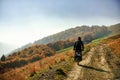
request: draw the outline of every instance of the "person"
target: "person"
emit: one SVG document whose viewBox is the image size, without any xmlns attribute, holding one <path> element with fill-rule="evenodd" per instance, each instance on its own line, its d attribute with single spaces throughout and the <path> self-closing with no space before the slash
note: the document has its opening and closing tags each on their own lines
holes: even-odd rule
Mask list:
<svg viewBox="0 0 120 80">
<path fill-rule="evenodd" d="M 81 37 L 78 37 L 78 40 L 75 42 L 74 47 L 75 52 L 74 59 L 77 63 L 78 61 L 77 65 L 78 63 L 79 65 L 79 61 L 82 61 L 82 52 L 84 49 L 84 45 L 82 39 L 81 41 Z"/>
</svg>

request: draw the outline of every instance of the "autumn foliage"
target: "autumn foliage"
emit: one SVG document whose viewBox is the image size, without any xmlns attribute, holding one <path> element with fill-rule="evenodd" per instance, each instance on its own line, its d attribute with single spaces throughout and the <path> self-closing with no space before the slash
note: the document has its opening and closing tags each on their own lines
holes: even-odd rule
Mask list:
<svg viewBox="0 0 120 80">
<path fill-rule="evenodd" d="M 43 45 L 33 45 L 33 46 L 26 48 L 23 50 L 16 52 L 15 52 L 11 54 L 7 57 L 6 56 L 6 61 L 3 62 L 2 60 L 0 63 L 0 73 L 3 73 L 10 70 L 10 69 L 14 69 L 17 68 L 22 67 L 31 63 L 35 62 L 44 58 L 49 57 L 55 54 L 55 51 L 48 47 L 49 46 Z"/>
<path fill-rule="evenodd" d="M 106 44 L 110 47 L 112 51 L 114 51 L 115 54 L 119 56 L 120 56 L 120 34 L 113 36 L 101 41 L 102 43 Z"/>
<path fill-rule="evenodd" d="M 34 76 L 35 74 L 40 72 L 46 69 L 51 69 L 53 65 L 54 66 L 56 64 L 60 63 L 62 61 L 66 61 L 70 59 L 70 57 L 73 57 L 73 51 L 71 50 L 67 51 L 66 51 L 59 54 L 56 54 L 52 56 L 47 57 L 32 63 L 28 63 L 28 64 L 22 67 L 16 68 L 11 68 L 4 72 L 0 74 L 0 80 L 25 80 L 30 77 Z"/>
</svg>

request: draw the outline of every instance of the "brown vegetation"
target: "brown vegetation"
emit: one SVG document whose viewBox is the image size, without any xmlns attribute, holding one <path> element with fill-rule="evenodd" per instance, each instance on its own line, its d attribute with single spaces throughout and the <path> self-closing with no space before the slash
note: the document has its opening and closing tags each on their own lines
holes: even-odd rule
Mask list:
<svg viewBox="0 0 120 80">
<path fill-rule="evenodd" d="M 22 66 L 18 68 L 17 67 L 15 68 L 9 68 L 9 70 L 3 72 L 3 73 L 0 74 L 0 80 L 25 80 L 30 77 L 34 76 L 35 74 L 43 71 L 47 69 L 51 69 L 53 65 L 54 66 L 56 64 L 60 63 L 62 61 L 70 60 L 69 59 L 72 55 L 73 57 L 73 53 L 70 49 L 70 51 L 68 51 L 58 54 L 52 55 L 54 56 L 47 57 L 32 63 L 28 63 L 28 64 L 22 67 Z M 6 70 L 8 68 L 4 69 Z"/>
<path fill-rule="evenodd" d="M 112 36 L 106 39 L 101 41 L 102 43 L 107 44 L 116 55 L 120 56 L 120 34 L 117 35 L 113 36 Z"/>
<path fill-rule="evenodd" d="M 49 57 L 55 54 L 55 51 L 48 47 L 49 46 L 43 45 L 34 45 L 28 48 L 24 48 L 26 49 L 16 52 L 15 51 L 12 55 L 11 53 L 7 58 L 6 56 L 6 61 L 3 62 L 2 60 L 0 63 L 0 72 L 1 74 L 7 72 L 5 71 L 10 71 L 11 69 L 15 69 L 19 67 L 21 67 L 34 62 L 40 60 L 44 58 Z"/>
</svg>

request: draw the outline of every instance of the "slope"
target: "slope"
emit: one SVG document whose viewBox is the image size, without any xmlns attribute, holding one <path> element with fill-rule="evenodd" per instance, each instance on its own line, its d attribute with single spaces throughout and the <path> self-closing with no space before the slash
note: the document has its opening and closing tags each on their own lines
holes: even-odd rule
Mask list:
<svg viewBox="0 0 120 80">
<path fill-rule="evenodd" d="M 80 65 L 74 65 L 74 66 L 72 70 L 68 75 L 68 77 L 64 80 L 98 80 L 102 79 L 103 80 L 119 80 L 120 78 L 120 64 L 119 66 L 120 62 L 120 57 L 112 50 L 111 49 L 107 44 L 102 44 L 100 43 L 95 46 L 96 47 L 91 48 L 91 50 L 85 55 L 83 59 L 84 59 L 83 61 L 78 64 Z M 120 41 L 119 39 L 120 37 L 110 37 Z M 107 41 L 109 39 L 108 37 Z M 116 47 L 117 49 L 117 46 Z"/>
<path fill-rule="evenodd" d="M 117 23 L 119 24 L 109 26 L 108 29 L 109 30 L 113 33 L 111 34 L 116 34 L 120 33 L 120 23 Z"/>
<path fill-rule="evenodd" d="M 104 55 L 106 55 L 104 50 L 105 46 L 101 45 L 100 46 L 96 46 L 96 47 L 91 49 L 86 56 L 84 56 L 85 59 L 81 62 L 80 62 L 79 66 L 77 65 L 75 65 L 73 69 L 68 76 L 68 78 L 64 80 L 96 80 L 103 79 L 101 80 L 113 79 L 111 80 L 115 79 L 114 76 L 114 75 L 111 69 L 110 69 L 108 64 L 106 60 L 106 56 Z M 99 54 L 96 54 L 96 50 L 97 52 Z"/>
<path fill-rule="evenodd" d="M 38 79 L 33 79 L 36 80 L 101 80 L 99 79 L 106 80 L 119 80 L 120 78 L 120 57 L 117 55 L 116 54 L 112 48 L 108 45 L 111 42 L 105 42 L 107 43 L 103 42 L 110 39 L 114 39 L 114 41 L 119 41 L 119 37 L 120 38 L 117 34 L 118 37 L 114 36 L 115 37 L 111 37 L 106 39 L 106 37 L 103 41 L 103 39 L 99 40 L 99 42 L 95 43 L 93 42 L 89 44 L 85 47 L 85 51 L 83 53 L 83 61 L 80 62 L 78 66 L 76 63 L 72 62 L 69 66 L 73 68 L 66 70 L 68 69 L 61 68 L 61 66 L 64 67 L 69 63 L 69 60 L 66 64 L 65 60 L 62 64 L 61 62 L 59 65 L 56 66 L 59 66 L 62 73 L 58 74 L 56 73 L 57 69 L 55 66 L 54 68 L 49 70 L 38 77 Z M 64 49 L 62 53 L 71 53 L 68 51 L 72 51 L 70 50 L 67 51 L 69 52 L 64 51 Z M 72 53 L 74 53 L 73 50 Z M 65 76 L 62 75 L 64 74 Z M 73 58 L 72 56 L 71 58 Z"/>
<path fill-rule="evenodd" d="M 26 48 L 23 50 L 16 52 L 13 54 L 8 56 L 8 64 L 4 63 L 3 61 L 3 64 L 0 62 L 0 70 L 4 72 L 1 72 L 0 79 L 4 80 L 11 80 L 15 79 L 16 80 L 18 76 L 22 77 L 18 80 L 25 80 L 27 76 L 27 79 L 35 76 L 38 75 L 38 77 L 33 80 L 39 79 L 40 80 L 45 78 L 47 80 L 62 80 L 66 78 L 69 79 L 74 75 L 76 71 L 77 73 L 73 79 L 85 79 L 83 78 L 90 80 L 87 78 L 91 78 L 91 76 L 96 79 L 101 78 L 106 79 L 111 78 L 109 79 L 115 78 L 115 79 L 119 78 L 119 74 L 116 73 L 120 73 L 116 71 L 120 69 L 118 68 L 120 59 L 109 55 L 114 55 L 120 51 L 118 50 L 120 49 L 116 49 L 117 47 L 115 46 L 113 47 L 109 46 L 114 44 L 117 45 L 119 47 L 118 43 L 120 42 L 118 38 L 119 38 L 119 34 L 118 37 L 111 37 L 110 40 L 108 38 L 105 42 L 105 40 L 102 42 L 103 44 L 99 43 L 100 39 L 97 43 L 87 44 L 90 45 L 86 47 L 84 53 L 84 59 L 80 64 L 82 65 L 77 66 L 78 65 L 74 65 L 73 58 L 74 51 L 70 48 L 59 51 L 57 52 L 60 54 L 50 55 L 49 56 L 49 52 L 54 54 L 54 50 L 53 50 L 49 47 L 46 45 L 34 45 L 28 48 Z M 104 61 L 108 63 L 105 65 L 105 69 L 103 66 L 99 65 L 98 66 L 98 62 L 100 65 L 102 61 Z M 104 72 L 103 74 L 107 75 L 107 77 L 98 77 L 102 75 L 101 71 L 102 72 Z M 51 78 L 51 73 L 53 72 L 54 73 Z M 75 67 L 71 70 L 72 66 L 76 66 Z M 60 43 L 58 44 L 65 43 L 60 41 Z M 114 57 L 115 59 L 114 61 L 111 61 L 111 59 L 113 60 Z M 54 67 L 54 65 L 58 66 L 59 67 Z M 110 72 L 110 75 L 106 74 Z M 84 76 L 84 75 L 88 74 L 88 76 Z M 5 68 L 4 65 L 4 64 L 7 66 Z M 83 75 L 83 76 L 79 76 L 80 74 Z M 90 73 L 85 73 L 86 71 Z M 21 64 L 25 64 L 26 65 L 21 65 Z M 106 45 L 102 45 L 104 44 L 108 44 Z M 95 29 L 97 29 L 96 26 Z M 114 40 L 115 42 L 115 43 L 113 42 Z M 64 45 L 60 46 L 63 47 L 63 46 Z M 39 76 L 40 73 L 41 76 Z M 65 76 L 63 75 L 64 73 L 65 75 Z M 105 54 L 100 54 L 103 53 Z M 49 57 L 44 57 L 47 56 Z M 116 66 L 111 66 L 114 65 Z M 112 51 L 113 53 L 111 53 Z M 113 54 L 114 52 L 115 54 Z M 14 58 L 15 56 L 15 60 Z M 12 66 L 11 64 L 12 62 Z M 74 70 L 75 68 L 75 72 Z M 21 73 L 22 71 L 22 75 Z M 96 75 L 94 76 L 92 75 Z M 109 44 L 110 42 L 110 45 Z M 49 51 L 46 51 L 47 50 Z M 106 50 L 108 51 L 105 51 Z M 108 54 L 109 53 L 111 54 Z M 66 65 L 67 64 L 69 65 Z M 17 65 L 19 66 L 16 66 Z M 86 66 L 87 65 L 89 66 Z M 69 74 L 70 73 L 72 74 Z M 112 77 L 109 77 L 110 76 Z"/>
</svg>

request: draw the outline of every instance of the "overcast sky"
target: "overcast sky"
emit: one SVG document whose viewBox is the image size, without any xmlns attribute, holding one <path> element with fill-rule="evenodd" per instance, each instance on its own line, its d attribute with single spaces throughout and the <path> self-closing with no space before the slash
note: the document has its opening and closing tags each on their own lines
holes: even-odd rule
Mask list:
<svg viewBox="0 0 120 80">
<path fill-rule="evenodd" d="M 69 28 L 84 24 L 87 25 L 108 25 L 115 24 L 120 22 L 120 0 L 0 0 L 0 42 L 2 42 L 12 44 L 17 46 L 21 46 L 30 42 L 40 39 L 44 37 L 61 31 Z"/>
</svg>

